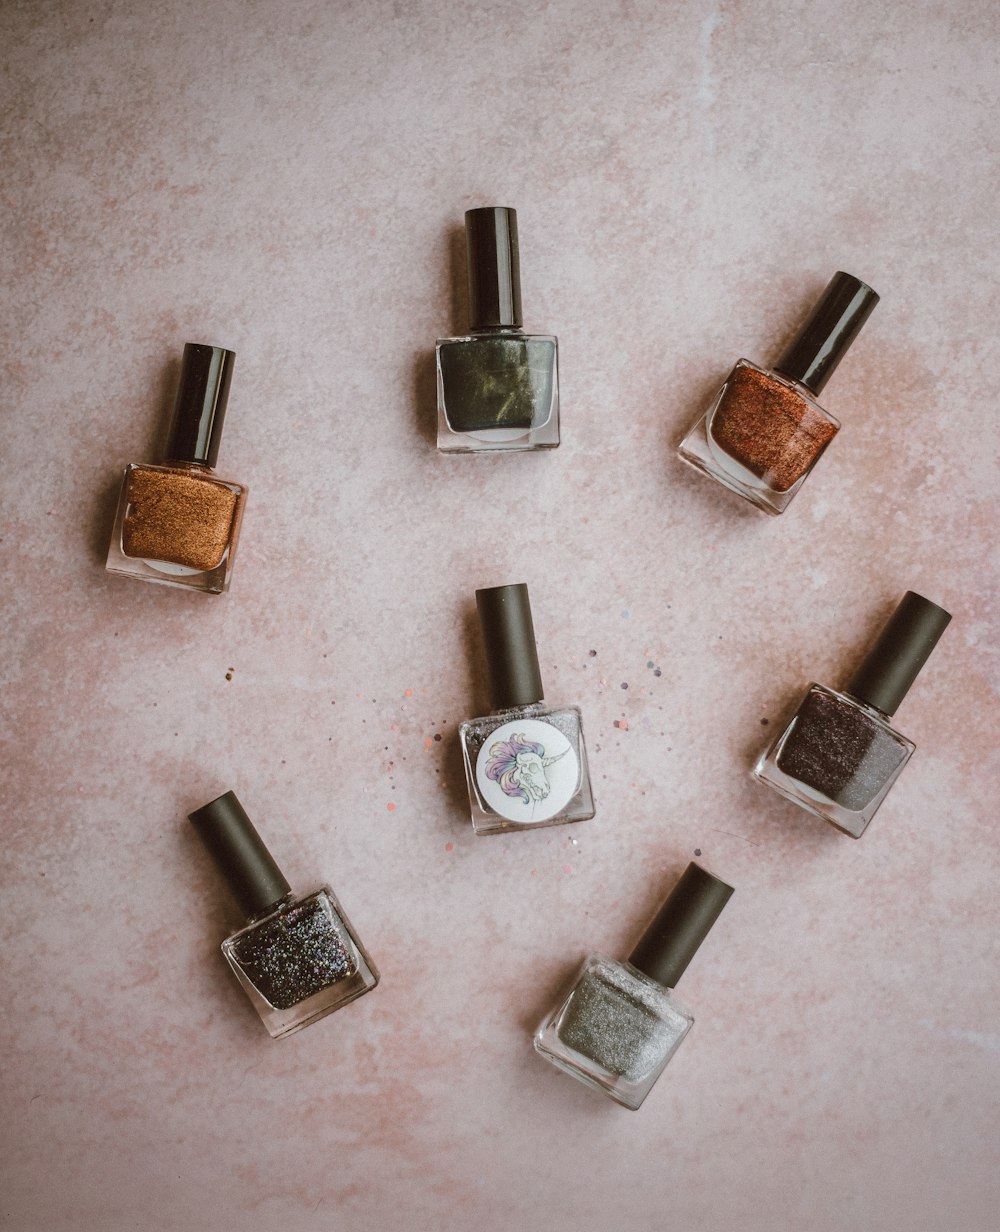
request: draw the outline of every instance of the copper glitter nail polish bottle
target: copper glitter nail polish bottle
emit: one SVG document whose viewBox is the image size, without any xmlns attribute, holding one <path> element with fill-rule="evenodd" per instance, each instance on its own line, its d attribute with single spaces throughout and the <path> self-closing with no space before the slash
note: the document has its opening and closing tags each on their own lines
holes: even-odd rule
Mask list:
<svg viewBox="0 0 1000 1232">
<path fill-rule="evenodd" d="M 509 207 L 490 207 L 472 209 L 465 213 L 468 271 L 470 327 L 467 336 L 438 339 L 436 350 L 438 398 L 438 449 L 448 452 L 470 452 L 551 449 L 560 444 L 557 345 L 555 336 L 526 334 L 522 327 L 519 258 L 516 211 Z"/>
<path fill-rule="evenodd" d="M 516 831 L 590 819 L 595 813 L 579 707 L 553 707 L 545 705 L 527 587 L 522 583 L 476 590 L 476 601 L 486 652 L 494 710 L 487 716 L 465 720 L 459 728 L 474 832 L 479 835 Z"/>
<path fill-rule="evenodd" d="M 225 940 L 221 950 L 273 1039 L 289 1035 L 349 1003 L 376 986 L 380 976 L 328 886 L 297 899 L 234 793 L 229 791 L 188 816 L 246 916 L 247 924 Z"/>
<path fill-rule="evenodd" d="M 219 479 L 214 473 L 236 354 L 210 345 L 187 343 L 184 349 L 182 367 L 164 465 L 130 464 L 126 467 L 106 565 L 108 572 L 166 585 L 222 594 L 229 586 L 247 490 L 245 486 Z"/>
<path fill-rule="evenodd" d="M 733 893 L 733 888 L 692 861 L 682 875 L 627 960 L 622 962 L 597 954 L 587 957 L 571 988 L 534 1035 L 534 1047 L 549 1063 L 628 1109 L 637 1110 L 693 1025 L 694 1017 L 676 996 L 674 988 Z"/>
<path fill-rule="evenodd" d="M 873 289 L 848 273 L 836 272 L 810 317 L 771 371 L 740 358 L 706 414 L 696 423 L 678 448 L 681 458 L 771 515 L 784 511 L 841 425 L 815 401 L 879 300 Z"/>
<path fill-rule="evenodd" d="M 859 839 L 915 749 L 914 743 L 895 730 L 889 722 L 951 619 L 950 614 L 923 596 L 908 590 L 842 693 L 813 683 L 787 727 L 753 767 L 755 777 L 801 807 L 826 820 L 853 838 Z"/>
</svg>

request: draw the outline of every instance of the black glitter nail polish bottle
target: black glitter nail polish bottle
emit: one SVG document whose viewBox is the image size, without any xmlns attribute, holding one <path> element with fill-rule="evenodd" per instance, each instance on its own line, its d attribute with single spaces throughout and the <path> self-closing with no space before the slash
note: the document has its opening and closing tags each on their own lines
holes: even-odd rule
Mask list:
<svg viewBox="0 0 1000 1232">
<path fill-rule="evenodd" d="M 851 837 L 859 839 L 915 749 L 915 744 L 893 728 L 889 722 L 951 619 L 949 613 L 917 593 L 908 590 L 843 693 L 813 683 L 789 724 L 753 768 L 754 776 L 789 799 L 826 820 Z"/>
<path fill-rule="evenodd" d="M 380 976 L 328 886 L 297 899 L 233 792 L 229 791 L 188 816 L 248 919 L 248 924 L 222 942 L 223 953 L 272 1037 L 278 1038 L 298 1031 L 374 988 Z"/>
<path fill-rule="evenodd" d="M 440 450 L 466 452 L 554 448 L 560 443 L 558 384 L 557 340 L 554 336 L 526 334 L 522 327 L 517 223 L 515 209 L 491 206 L 469 210 L 465 214 L 469 292 L 469 330 L 466 336 L 438 339 L 436 350 L 439 418 L 437 443 Z"/>
</svg>

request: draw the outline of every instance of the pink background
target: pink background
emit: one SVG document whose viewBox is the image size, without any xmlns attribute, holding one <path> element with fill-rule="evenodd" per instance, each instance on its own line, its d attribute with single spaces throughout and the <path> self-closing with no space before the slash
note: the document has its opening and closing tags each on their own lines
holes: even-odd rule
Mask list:
<svg viewBox="0 0 1000 1232">
<path fill-rule="evenodd" d="M 9 293 L 3 331 L 5 596 L 3 1226 L 19 1232 L 134 1229 L 443 1230 L 826 1232 L 996 1229 L 999 1195 L 997 614 L 998 11 L 993 0 L 925 3 L 283 3 L 205 0 L 87 4 L 30 0 L 0 12 L 6 98 L 0 192 Z M 671 882 L 695 853 L 738 891 L 680 988 L 698 1023 L 640 1113 L 630 1115 L 535 1058 L 529 1035 L 587 949 L 624 957 Z M 897 718 L 919 749 L 861 843 L 852 841 L 752 782 L 748 766 L 811 679 L 839 687 L 904 589 L 918 589 L 954 612 L 953 623 Z M 240 919 L 185 820 L 186 812 L 232 786 L 299 890 L 330 880 L 383 974 L 376 992 L 288 1041 L 270 1041 L 216 948 Z M 771 363 L 836 268 L 857 273 L 884 298 L 822 399 L 845 427 L 786 515 L 770 520 L 678 462 L 675 446 L 738 356 Z M 185 340 L 225 344 L 239 355 L 219 473 L 251 487 L 231 594 L 212 598 L 107 577 L 102 566 L 123 464 L 156 459 Z M 472 602 L 476 586 L 528 581 L 549 701 L 582 705 L 599 812 L 592 822 L 512 836 L 476 839 L 468 820 L 456 725 L 488 707 Z M 492 202 L 518 207 L 526 327 L 560 336 L 564 442 L 554 453 L 444 458 L 434 449 L 433 339 L 463 328 L 462 212 Z"/>
</svg>

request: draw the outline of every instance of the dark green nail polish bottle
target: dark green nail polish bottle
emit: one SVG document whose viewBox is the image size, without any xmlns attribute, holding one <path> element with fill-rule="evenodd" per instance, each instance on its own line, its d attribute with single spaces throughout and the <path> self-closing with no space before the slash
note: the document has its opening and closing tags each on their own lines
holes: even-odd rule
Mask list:
<svg viewBox="0 0 1000 1232">
<path fill-rule="evenodd" d="M 438 448 L 443 451 L 471 452 L 555 448 L 559 441 L 557 339 L 550 335 L 527 335 L 522 328 L 516 210 L 505 207 L 482 207 L 465 212 L 468 265 L 470 327 L 467 335 L 437 340 Z"/>
</svg>

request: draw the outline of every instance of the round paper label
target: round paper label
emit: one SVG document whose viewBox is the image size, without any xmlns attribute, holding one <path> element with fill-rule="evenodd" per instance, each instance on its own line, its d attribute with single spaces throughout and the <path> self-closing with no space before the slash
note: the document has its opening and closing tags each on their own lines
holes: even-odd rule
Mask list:
<svg viewBox="0 0 1000 1232">
<path fill-rule="evenodd" d="M 527 718 L 507 723 L 499 727 L 486 738 L 477 756 L 476 777 L 482 799 L 493 811 L 511 822 L 529 824 L 545 821 L 559 814 L 574 796 L 579 786 L 580 768 L 576 750 L 564 734 L 551 724 L 535 719 Z"/>
</svg>

